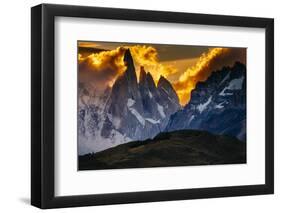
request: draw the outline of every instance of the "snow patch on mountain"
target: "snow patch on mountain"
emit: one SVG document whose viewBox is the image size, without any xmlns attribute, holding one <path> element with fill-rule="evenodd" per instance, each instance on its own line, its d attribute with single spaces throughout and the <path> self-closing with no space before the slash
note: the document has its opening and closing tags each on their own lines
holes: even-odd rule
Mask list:
<svg viewBox="0 0 281 213">
<path fill-rule="evenodd" d="M 188 127 L 192 121 L 195 117 L 193 114 L 189 119 L 188 122 Z"/>
<path fill-rule="evenodd" d="M 114 116 L 114 118 L 111 114 L 107 114 L 107 116 L 110 121 L 116 129 L 119 129 L 120 127 L 121 122 L 121 118 Z"/>
<path fill-rule="evenodd" d="M 233 79 L 229 84 L 228 89 L 231 90 L 241 90 L 242 88 L 243 83 L 244 79 L 244 76 L 241 76 L 243 77 L 237 79 Z"/>
<path fill-rule="evenodd" d="M 150 98 L 153 98 L 153 96 L 151 92 L 149 91 L 148 93 Z"/>
<path fill-rule="evenodd" d="M 158 111 L 163 119 L 164 118 L 166 117 L 163 106 L 162 106 L 157 103 L 157 107 Z"/>
<path fill-rule="evenodd" d="M 229 93 L 229 92 L 227 93 L 224 91 L 229 90 L 241 90 L 242 88 L 243 83 L 244 79 L 244 76 L 241 76 L 243 77 L 236 79 L 234 79 L 228 83 L 230 84 L 222 90 L 219 95 L 222 96 L 226 96 L 233 95 L 233 93 Z"/>
<path fill-rule="evenodd" d="M 157 124 L 161 122 L 158 120 L 157 121 L 153 119 L 149 118 L 145 118 L 145 120 L 146 120 L 153 124 Z"/>
<path fill-rule="evenodd" d="M 129 110 L 136 118 L 141 124 L 143 126 L 145 126 L 145 120 L 136 109 L 130 107 L 128 108 Z"/>
<path fill-rule="evenodd" d="M 212 100 L 212 96 L 210 96 L 207 101 L 208 102 L 202 103 L 204 104 L 199 104 L 197 107 L 198 111 L 201 113 L 204 111 L 211 102 Z"/>
<path fill-rule="evenodd" d="M 223 103 L 220 103 L 214 106 L 216 107 L 213 108 L 217 109 L 221 109 L 225 107 L 222 105 L 226 102 L 221 102 Z"/>
<path fill-rule="evenodd" d="M 135 101 L 133 99 L 129 98 L 127 101 L 127 106 L 129 110 L 136 118 L 142 125 L 143 126 L 145 126 L 145 120 L 137 110 L 131 107 L 135 104 Z"/>
<path fill-rule="evenodd" d="M 136 102 L 132 99 L 130 97 L 127 101 L 127 106 L 128 108 L 132 107 L 135 103 Z"/>
<path fill-rule="evenodd" d="M 157 124 L 161 122 L 158 119 L 157 121 L 151 118 L 143 118 L 141 115 L 136 109 L 132 108 L 132 107 L 135 103 L 135 101 L 133 99 L 129 98 L 127 102 L 127 106 L 129 110 L 136 118 L 142 125 L 143 126 L 145 126 L 145 122 L 147 121 L 153 124 Z M 165 116 L 163 109 L 163 107 L 159 105 L 160 109 L 161 112 L 159 113 Z"/>
<path fill-rule="evenodd" d="M 78 149 L 79 151 L 79 155 L 87 154 L 88 153 L 92 151 L 92 152 L 96 153 L 107 149 L 127 142 L 132 141 L 132 139 L 128 137 L 125 136 L 127 135 L 123 135 L 118 131 L 113 129 L 110 133 L 110 137 L 105 138 L 101 136 L 100 131 L 96 131 L 95 140 L 90 136 L 83 136 L 79 135 L 79 141 L 78 145 L 79 145 Z"/>
</svg>

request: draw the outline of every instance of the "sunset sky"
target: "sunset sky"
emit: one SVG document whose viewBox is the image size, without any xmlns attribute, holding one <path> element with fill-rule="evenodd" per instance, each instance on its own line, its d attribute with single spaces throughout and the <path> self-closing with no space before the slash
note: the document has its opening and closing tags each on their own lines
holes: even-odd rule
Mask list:
<svg viewBox="0 0 281 213">
<path fill-rule="evenodd" d="M 123 56 L 126 49 L 129 48 L 133 57 L 138 77 L 139 75 L 140 66 L 144 66 L 146 72 L 152 73 L 156 85 L 161 75 L 165 77 L 171 82 L 179 97 L 182 105 L 185 105 L 189 100 L 191 92 L 199 81 L 205 81 L 212 72 L 220 69 L 224 66 L 231 66 L 238 60 L 246 65 L 246 48 L 229 48 L 215 47 L 197 46 L 177 45 L 155 44 L 114 43 L 112 42 L 94 42 L 78 41 L 79 82 L 92 81 L 100 88 L 106 86 L 112 86 L 117 77 L 125 71 L 126 67 L 123 61 Z"/>
</svg>

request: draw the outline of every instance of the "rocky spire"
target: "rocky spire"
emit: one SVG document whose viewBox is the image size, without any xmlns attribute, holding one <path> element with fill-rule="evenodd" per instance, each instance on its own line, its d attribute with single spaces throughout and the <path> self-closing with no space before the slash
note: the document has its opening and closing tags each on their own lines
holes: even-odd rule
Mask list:
<svg viewBox="0 0 281 213">
<path fill-rule="evenodd" d="M 137 82 L 136 72 L 135 71 L 134 62 L 129 48 L 128 48 L 125 53 L 124 56 L 124 62 L 127 67 L 126 71 L 125 72 L 128 79 L 128 81 L 133 83 Z"/>
<path fill-rule="evenodd" d="M 126 64 L 127 66 L 130 65 L 132 66 L 133 64 L 133 59 L 129 48 L 127 49 L 126 50 L 124 56 L 124 61 L 128 63 L 130 64 Z"/>
<path fill-rule="evenodd" d="M 161 75 L 157 85 L 158 89 L 160 87 L 171 87 L 171 85 L 167 79 Z"/>
<path fill-rule="evenodd" d="M 179 99 L 176 92 L 175 91 L 173 87 L 169 81 L 164 77 L 161 75 L 157 85 L 157 88 L 161 95 L 162 96 L 166 96 L 170 97 L 171 101 L 172 99 L 174 104 L 175 102 L 175 105 L 179 106 Z"/>
<path fill-rule="evenodd" d="M 152 92 L 155 88 L 156 90 L 156 87 L 152 76 L 149 71 L 146 75 L 146 80 L 149 88 Z"/>
<path fill-rule="evenodd" d="M 156 88 L 152 75 L 151 76 L 150 72 L 145 73 L 147 72 L 145 71 L 143 66 L 141 66 L 140 69 L 140 79 L 139 84 L 142 85 L 146 85 L 146 87 L 148 87 L 152 92 L 155 88 L 156 90 Z"/>
<path fill-rule="evenodd" d="M 144 83 L 146 80 L 146 73 L 143 66 L 141 66 L 140 69 L 140 83 Z"/>
</svg>

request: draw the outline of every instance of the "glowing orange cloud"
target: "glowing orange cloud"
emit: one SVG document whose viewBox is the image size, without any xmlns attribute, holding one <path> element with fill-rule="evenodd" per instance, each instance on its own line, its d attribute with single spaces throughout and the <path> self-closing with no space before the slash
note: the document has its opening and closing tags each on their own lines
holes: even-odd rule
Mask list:
<svg viewBox="0 0 281 213">
<path fill-rule="evenodd" d="M 155 82 L 156 83 L 157 83 L 161 76 L 161 75 L 167 78 L 170 75 L 178 71 L 177 70 L 177 69 L 171 65 L 167 65 L 159 62 L 157 50 L 153 47 L 152 46 L 140 45 L 134 45 L 136 46 L 131 46 L 129 47 L 132 55 L 133 56 L 136 67 L 138 79 L 139 79 L 139 74 L 140 66 L 143 66 L 147 72 L 149 71 L 153 77 Z"/>
<path fill-rule="evenodd" d="M 112 70 L 112 79 L 108 83 L 110 87 L 121 73 L 122 74 L 126 69 L 126 66 L 123 61 L 125 50 L 129 48 L 135 63 L 137 74 L 138 80 L 140 72 L 139 71 L 142 65 L 145 69 L 151 73 L 156 83 L 157 83 L 161 75 L 166 77 L 173 73 L 177 71 L 173 66 L 166 65 L 159 63 L 157 50 L 151 46 L 141 45 L 137 45 L 133 46 L 125 46 L 119 47 L 113 50 L 103 51 L 98 53 L 94 53 L 84 58 L 83 58 L 81 54 L 78 54 L 78 61 L 80 66 L 86 67 L 93 72 L 102 72 Z"/>
<path fill-rule="evenodd" d="M 84 57 L 80 54 L 78 54 L 78 58 L 80 75 L 80 81 L 86 81 L 90 80 L 95 82 L 95 84 L 104 87 L 108 86 L 112 86 L 117 77 L 125 71 L 126 67 L 123 60 L 126 48 L 122 47 L 119 47 L 113 50 L 103 51 L 98 53 L 94 53 Z"/>
<path fill-rule="evenodd" d="M 103 51 L 99 53 L 94 53 L 86 57 L 86 59 L 85 59 L 90 67 L 92 68 L 92 71 L 100 71 L 106 69 L 113 69 L 118 71 L 118 73 L 122 73 L 126 68 L 123 60 L 124 56 L 124 53 L 126 49 L 122 47 L 118 47 L 117 49 L 109 51 Z"/>
<path fill-rule="evenodd" d="M 236 61 L 240 61 L 244 63 L 246 59 L 246 55 L 241 53 L 241 49 L 235 48 L 211 48 L 207 53 L 203 53 L 199 58 L 196 64 L 188 69 L 180 76 L 178 81 L 175 83 L 173 85 L 179 97 L 181 105 L 184 105 L 188 103 L 190 99 L 191 91 L 195 88 L 197 83 L 205 81 L 210 76 L 212 72 L 221 69 L 222 66 L 232 66 Z"/>
<path fill-rule="evenodd" d="M 126 66 L 123 60 L 126 49 L 129 48 L 133 58 L 136 69 L 138 80 L 140 73 L 140 67 L 143 66 L 146 72 L 150 72 L 156 84 L 158 81 L 161 75 L 165 77 L 169 80 L 170 75 L 179 72 L 174 66 L 159 62 L 157 50 L 153 46 L 139 45 L 135 45 L 133 46 L 122 46 L 112 50 L 107 50 L 96 53 L 94 53 L 84 57 L 80 54 L 78 54 L 79 69 L 80 73 L 79 81 L 93 81 L 101 87 L 108 86 L 112 86 L 119 75 L 120 75 L 126 70 Z M 202 54 L 197 60 L 196 64 L 180 74 L 178 80 L 174 80 L 172 83 L 174 88 L 179 96 L 180 104 L 184 105 L 188 103 L 190 99 L 191 91 L 195 88 L 197 83 L 204 81 L 210 76 L 212 72 L 220 69 L 224 66 L 232 66 L 235 61 L 246 62 L 246 52 L 244 48 L 242 52 L 240 48 L 210 48 L 208 52 Z"/>
</svg>

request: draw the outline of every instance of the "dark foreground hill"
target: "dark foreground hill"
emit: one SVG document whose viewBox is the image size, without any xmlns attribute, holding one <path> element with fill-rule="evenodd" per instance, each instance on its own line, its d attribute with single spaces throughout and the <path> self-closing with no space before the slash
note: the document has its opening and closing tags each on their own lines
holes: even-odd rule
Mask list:
<svg viewBox="0 0 281 213">
<path fill-rule="evenodd" d="M 239 140 L 233 137 L 218 135 L 214 135 L 206 131 L 188 130 L 179 130 L 179 131 L 160 133 L 154 139 L 150 140 L 131 142 L 114 147 L 98 153 L 79 156 L 79 170 L 115 169 L 128 168 L 162 167 L 169 166 L 180 166 L 203 165 L 230 164 L 235 164 L 246 163 L 246 143 Z"/>
</svg>

